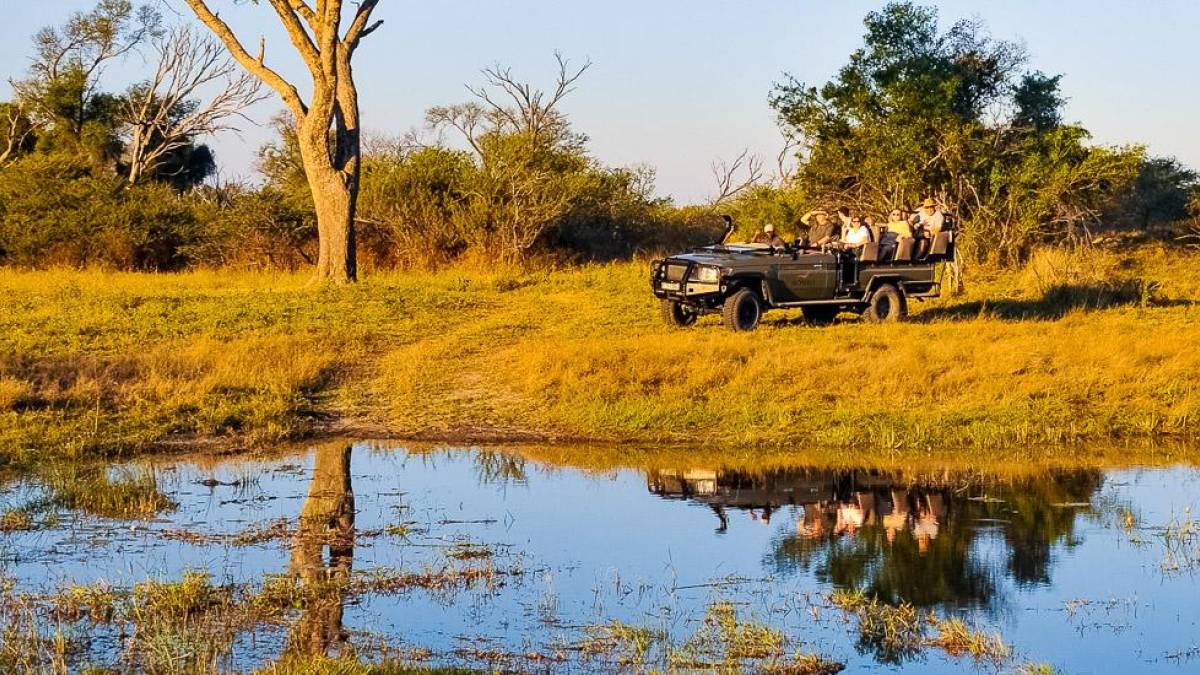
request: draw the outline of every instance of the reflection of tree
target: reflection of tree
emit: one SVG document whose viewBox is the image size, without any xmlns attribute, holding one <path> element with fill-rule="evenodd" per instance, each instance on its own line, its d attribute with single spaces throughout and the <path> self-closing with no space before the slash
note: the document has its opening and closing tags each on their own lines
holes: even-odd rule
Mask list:
<svg viewBox="0 0 1200 675">
<path fill-rule="evenodd" d="M 525 458 L 519 455 L 494 450 L 480 449 L 473 456 L 477 476 L 480 483 L 484 485 L 497 485 L 504 486 L 514 483 L 524 483 L 527 479 Z"/>
<path fill-rule="evenodd" d="M 1102 474 L 1092 471 L 1058 472 L 1045 480 L 1031 481 L 1017 489 L 1006 489 L 999 491 L 999 497 L 1004 500 L 1002 504 L 990 505 L 1008 522 L 1004 529 L 1004 535 L 1010 551 L 1008 569 L 1014 580 L 1021 584 L 1050 583 L 1049 571 L 1053 547 L 1061 541 L 1070 547 L 1077 543 L 1074 534 L 1076 515 L 1079 509 L 1068 504 L 1089 503 L 1102 482 Z"/>
<path fill-rule="evenodd" d="M 290 571 L 299 581 L 308 604 L 303 615 L 289 633 L 288 652 L 315 655 L 326 655 L 332 647 L 344 645 L 347 637 L 342 624 L 344 603 L 353 561 L 355 512 L 351 473 L 351 446 L 339 444 L 316 449 L 312 481 L 300 515 L 297 532 L 293 543 Z M 325 561 L 324 550 L 328 546 L 329 558 Z"/>
<path fill-rule="evenodd" d="M 854 487 L 847 490 L 845 481 L 835 480 L 834 499 L 804 505 L 804 516 L 797 524 L 797 533 L 776 538 L 764 562 L 779 574 L 807 570 L 838 588 L 860 589 L 888 603 L 908 602 L 918 606 L 993 606 L 999 575 L 1006 573 L 1018 584 L 1049 583 L 1053 549 L 1060 544 L 1075 545 L 1075 517 L 1102 484 L 1102 474 L 1097 471 L 1058 471 L 1036 478 L 973 485 L 962 493 L 946 489 L 889 489 L 874 481 L 873 488 Z M 977 554 L 976 540 L 984 532 L 997 532 L 1006 544 L 1007 559 L 1003 570 L 996 569 Z M 844 519 L 840 511 L 850 505 L 857 519 Z"/>
</svg>

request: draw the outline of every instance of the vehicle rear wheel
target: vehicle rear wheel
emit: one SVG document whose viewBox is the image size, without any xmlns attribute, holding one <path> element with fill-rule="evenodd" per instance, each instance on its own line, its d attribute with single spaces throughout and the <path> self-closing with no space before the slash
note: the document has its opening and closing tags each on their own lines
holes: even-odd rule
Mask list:
<svg viewBox="0 0 1200 675">
<path fill-rule="evenodd" d="M 697 311 L 693 308 L 674 300 L 662 299 L 660 302 L 660 316 L 665 323 L 673 327 L 684 328 L 694 325 L 699 315 Z"/>
<path fill-rule="evenodd" d="M 731 330 L 738 332 L 754 331 L 757 327 L 763 312 L 762 303 L 757 294 L 749 289 L 744 288 L 737 291 L 725 300 L 722 310 L 725 325 Z"/>
<path fill-rule="evenodd" d="M 832 324 L 835 318 L 841 312 L 840 307 L 824 305 L 816 305 L 814 306 L 805 306 L 801 308 L 805 321 L 811 325 L 824 326 Z"/>
<path fill-rule="evenodd" d="M 907 317 L 907 304 L 902 292 L 895 286 L 891 284 L 885 284 L 876 290 L 872 295 L 863 316 L 868 321 L 877 323 L 888 322 L 897 322 Z"/>
</svg>

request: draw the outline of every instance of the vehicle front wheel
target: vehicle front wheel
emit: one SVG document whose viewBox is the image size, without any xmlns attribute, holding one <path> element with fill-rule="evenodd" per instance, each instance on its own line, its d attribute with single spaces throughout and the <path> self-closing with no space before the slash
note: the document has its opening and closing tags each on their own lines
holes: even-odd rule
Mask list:
<svg viewBox="0 0 1200 675">
<path fill-rule="evenodd" d="M 662 299 L 660 302 L 660 316 L 665 323 L 673 327 L 684 328 L 694 325 L 699 315 L 695 309 L 677 301 Z"/>
<path fill-rule="evenodd" d="M 756 329 L 760 321 L 763 311 L 762 303 L 757 294 L 751 290 L 743 288 L 737 291 L 725 300 L 722 310 L 725 325 L 731 330 L 738 332 L 752 331 Z"/>
<path fill-rule="evenodd" d="M 885 284 L 874 292 L 863 315 L 867 321 L 878 323 L 899 321 L 907 317 L 907 304 L 902 292 L 895 286 L 891 284 Z"/>
</svg>

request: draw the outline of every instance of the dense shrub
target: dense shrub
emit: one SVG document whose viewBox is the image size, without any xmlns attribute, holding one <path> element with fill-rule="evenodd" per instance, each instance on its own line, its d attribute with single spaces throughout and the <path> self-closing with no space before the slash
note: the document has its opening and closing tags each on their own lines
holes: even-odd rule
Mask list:
<svg viewBox="0 0 1200 675">
<path fill-rule="evenodd" d="M 200 234 L 194 242 L 182 248 L 181 252 L 193 266 L 294 270 L 313 263 L 316 257 L 317 235 L 315 217 L 310 208 L 296 207 L 279 190 L 269 187 L 251 189 L 238 185 L 202 188 L 188 195 L 200 222 Z"/>
<path fill-rule="evenodd" d="M 67 266 L 96 266 L 143 271 L 179 269 L 188 262 L 181 249 L 199 240 L 200 233 L 193 208 L 168 187 L 152 184 L 129 187 L 119 176 L 94 169 L 91 165 L 63 155 L 32 155 L 0 169 L 0 260 L 6 264 L 30 267 Z"/>
</svg>

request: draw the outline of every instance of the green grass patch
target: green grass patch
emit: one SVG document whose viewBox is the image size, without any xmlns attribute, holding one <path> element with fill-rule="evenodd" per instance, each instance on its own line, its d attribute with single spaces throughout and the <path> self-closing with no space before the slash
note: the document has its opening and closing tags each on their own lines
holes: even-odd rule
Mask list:
<svg viewBox="0 0 1200 675">
<path fill-rule="evenodd" d="M 870 326 L 848 316 L 830 328 L 807 327 L 794 311 L 769 314 L 760 332 L 731 335 L 712 317 L 683 332 L 659 324 L 644 262 L 598 265 L 534 274 L 508 270 L 381 274 L 352 287 L 310 287 L 302 276 L 199 272 L 175 275 L 0 270 L 0 463 L 29 465 L 50 455 L 120 457 L 198 438 L 251 446 L 303 438 L 335 429 L 454 439 L 518 438 L 691 443 L 754 447 L 1005 448 L 1196 439 L 1200 432 L 1200 371 L 1197 255 L 1151 246 L 1131 252 L 1041 253 L 1022 271 L 969 270 L 968 294 L 915 305 L 911 323 Z"/>
</svg>

